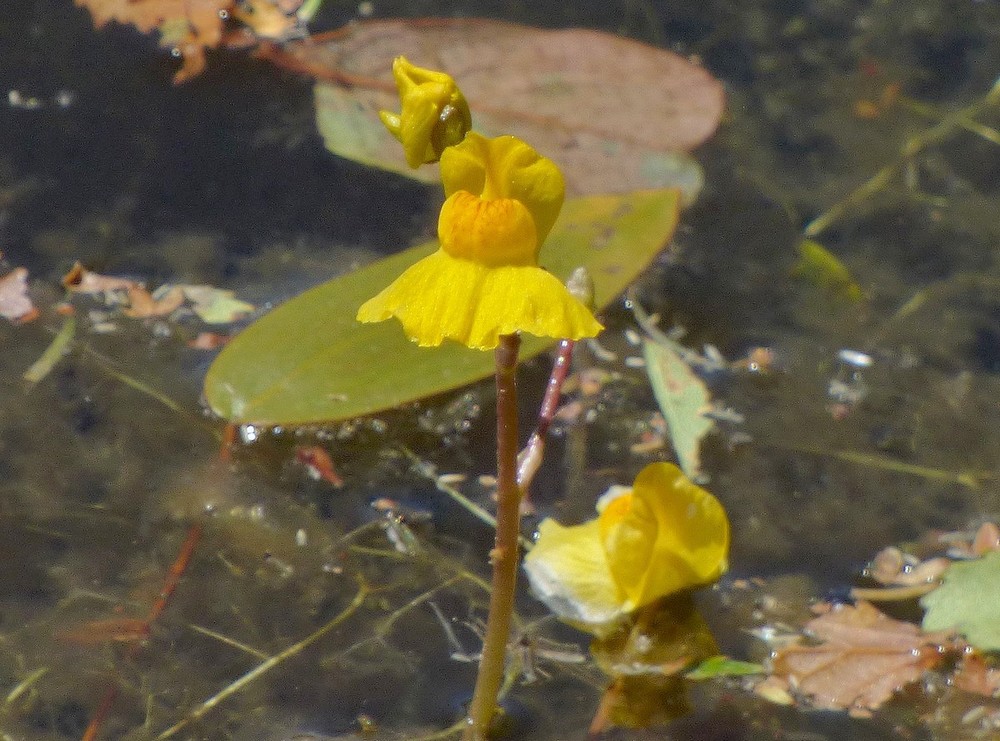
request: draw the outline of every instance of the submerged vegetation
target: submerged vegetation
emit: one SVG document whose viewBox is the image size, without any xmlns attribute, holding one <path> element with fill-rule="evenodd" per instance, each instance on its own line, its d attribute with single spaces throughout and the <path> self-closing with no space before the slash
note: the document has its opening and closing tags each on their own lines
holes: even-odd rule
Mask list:
<svg viewBox="0 0 1000 741">
<path fill-rule="evenodd" d="M 10 137 L 0 148 L 0 335 L 4 340 L 0 593 L 0 732 L 22 739 L 437 738 L 460 737 L 485 641 L 497 491 L 511 493 L 511 452 L 530 442 L 517 473 L 530 492 L 520 536 L 527 572 L 501 645 L 498 736 L 521 739 L 651 737 L 991 738 L 999 721 L 996 617 L 981 597 L 997 593 L 998 270 L 995 189 L 1000 18 L 993 4 L 782 3 L 751 9 L 727 3 L 480 5 L 509 21 L 602 27 L 621 35 L 528 30 L 503 22 L 360 21 L 328 42 L 296 43 L 309 18 L 335 25 L 371 7 L 309 4 L 80 0 L 94 16 L 52 2 L 13 10 L 0 21 L 0 42 L 16 62 L 0 124 Z M 407 111 L 384 117 L 401 163 L 354 164 L 331 156 L 331 132 L 376 118 L 392 88 L 386 55 L 411 51 L 427 33 L 456 59 L 480 57 L 487 46 L 568 39 L 600 61 L 644 49 L 702 92 L 698 110 L 718 113 L 723 80 L 731 105 L 721 132 L 696 153 L 669 156 L 632 136 L 604 144 L 578 121 L 557 125 L 540 103 L 580 87 L 524 53 L 546 76 L 520 119 L 512 96 L 479 119 L 482 79 L 466 90 L 475 122 L 543 123 L 539 137 L 513 132 L 565 170 L 570 193 L 559 220 L 539 231 L 535 205 L 495 211 L 475 172 L 523 151 L 508 140 L 474 136 L 456 150 L 468 118 L 450 89 L 446 131 L 406 148 Z M 479 248 L 458 225 L 489 212 L 519 259 L 533 250 L 561 284 L 582 263 L 592 275 L 601 336 L 541 317 L 559 346 L 525 338 L 518 370 L 520 419 L 539 420 L 515 439 L 488 383 L 489 354 L 458 347 L 447 335 L 484 348 L 513 330 L 471 331 L 443 297 L 410 317 L 410 332 L 441 348 L 411 346 L 397 323 L 355 324 L 356 309 L 414 264 L 424 288 Z M 655 191 L 581 197 L 617 163 Z M 447 195 L 387 173 L 454 151 L 466 159 L 428 170 Z M 472 6 L 387 2 L 377 15 L 468 15 Z M 412 281 L 369 305 L 371 319 L 414 310 Z M 620 131 L 653 131 L 665 113 L 638 114 L 627 97 L 603 106 L 633 120 Z M 634 70 L 629 77 L 650 101 L 680 100 Z M 493 456 L 498 417 L 508 464 L 498 483 Z M 433 234 L 436 213 L 441 240 L 384 258 L 387 251 Z M 207 406 L 233 425 L 201 412 L 201 380 L 221 346 L 205 387 Z M 147 43 L 117 23 L 160 33 Z M 154 57 L 157 42 L 180 55 Z"/>
</svg>

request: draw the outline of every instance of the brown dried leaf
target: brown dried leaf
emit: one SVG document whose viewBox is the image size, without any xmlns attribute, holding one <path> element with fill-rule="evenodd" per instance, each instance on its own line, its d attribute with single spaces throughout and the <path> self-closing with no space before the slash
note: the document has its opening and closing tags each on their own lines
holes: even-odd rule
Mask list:
<svg viewBox="0 0 1000 741">
<path fill-rule="evenodd" d="M 160 296 L 156 298 L 143 288 L 138 286 L 133 286 L 128 289 L 129 307 L 123 310 L 124 314 L 131 318 L 150 318 L 167 316 L 180 307 L 185 299 L 183 290 L 177 286 L 172 286 Z"/>
<path fill-rule="evenodd" d="M 856 606 L 838 605 L 805 625 L 806 631 L 821 641 L 818 645 L 797 645 L 779 649 L 773 661 L 773 673 L 788 680 L 791 687 L 808 698 L 813 706 L 822 709 L 850 710 L 861 715 L 877 709 L 902 687 L 920 678 L 924 671 L 934 666 L 942 659 L 944 649 L 954 647 L 947 634 L 925 634 L 915 625 L 889 618 L 868 602 L 859 601 Z"/>
<path fill-rule="evenodd" d="M 981 654 L 973 652 L 966 652 L 959 664 L 953 677 L 953 685 L 964 691 L 988 697 L 995 697 L 1000 695 L 1000 669 L 988 664 Z"/>
<path fill-rule="evenodd" d="M 687 169 L 689 159 L 677 155 L 700 144 L 714 133 L 724 109 L 723 86 L 704 69 L 678 55 L 622 37 L 585 29 L 546 30 L 485 19 L 425 19 L 421 20 L 383 20 L 353 24 L 334 33 L 260 51 L 279 65 L 312 75 L 321 81 L 316 87 L 318 119 L 328 147 L 336 153 L 420 178 L 438 179 L 434 168 L 422 168 L 414 174 L 407 169 L 399 146 L 378 123 L 378 111 L 399 109 L 390 69 L 393 58 L 405 54 L 413 63 L 446 71 L 458 81 L 473 111 L 475 128 L 487 135 L 514 134 L 557 161 L 564 170 L 570 195 L 633 191 L 646 188 L 679 185 L 686 191 L 697 190 L 697 183 L 682 184 L 686 178 L 697 179 L 697 168 Z M 346 138 L 357 143 L 350 155 L 334 141 Z"/>
<path fill-rule="evenodd" d="M 205 49 L 217 47 L 222 39 L 224 18 L 229 13 L 234 0 L 75 0 L 76 4 L 89 10 L 93 17 L 95 27 L 100 28 L 111 21 L 132 25 L 144 33 L 159 31 L 161 47 L 179 52 L 183 59 L 183 64 L 174 77 L 175 84 L 187 80 L 201 72 L 205 64 Z"/>
<path fill-rule="evenodd" d="M 20 267 L 0 278 L 0 316 L 15 322 L 27 322 L 37 318 L 38 313 L 27 293 L 27 285 L 28 269 Z"/>
<path fill-rule="evenodd" d="M 103 275 L 90 271 L 83 267 L 78 260 L 61 280 L 63 286 L 70 292 L 86 294 L 104 294 L 116 291 L 126 291 L 142 286 L 140 282 L 130 279 Z"/>
<path fill-rule="evenodd" d="M 202 331 L 192 340 L 188 341 L 187 346 L 193 349 L 202 350 L 215 350 L 223 346 L 232 339 L 230 335 Z"/>
</svg>

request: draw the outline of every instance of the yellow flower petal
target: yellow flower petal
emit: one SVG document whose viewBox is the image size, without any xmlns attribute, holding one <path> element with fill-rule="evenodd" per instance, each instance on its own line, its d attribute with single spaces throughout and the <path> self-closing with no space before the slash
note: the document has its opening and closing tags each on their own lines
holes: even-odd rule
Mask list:
<svg viewBox="0 0 1000 741">
<path fill-rule="evenodd" d="M 465 191 L 458 191 L 447 199 L 443 205 L 439 217 L 438 234 L 442 249 L 453 257 L 467 259 L 485 266 L 522 265 L 537 266 L 538 245 L 534 221 L 526 207 L 519 201 L 511 199 L 484 200 Z"/>
<path fill-rule="evenodd" d="M 595 520 L 576 526 L 565 527 L 550 519 L 545 519 L 539 524 L 537 542 L 525 557 L 523 565 L 534 593 L 542 601 L 559 617 L 584 630 L 600 635 L 608 634 L 627 613 L 623 606 L 624 598 L 614 581 L 601 544 L 599 523 Z"/>
<path fill-rule="evenodd" d="M 441 249 L 412 266 L 379 294 L 362 305 L 356 318 L 362 322 L 377 322 L 394 316 L 400 320 L 407 336 L 422 346 L 436 346 L 449 338 L 472 348 L 485 350 L 495 348 L 501 335 L 523 331 L 537 336 L 577 339 L 596 335 L 602 328 L 593 316 L 554 276 L 535 266 L 512 266 L 490 267 L 469 260 L 454 258 Z"/>
<path fill-rule="evenodd" d="M 610 634 L 627 614 L 674 592 L 715 581 L 727 567 L 729 524 L 721 504 L 709 493 L 690 482 L 674 464 L 656 463 L 642 469 L 633 488 L 613 487 L 598 502 L 599 517 L 581 525 L 566 528 L 548 519 L 541 524 L 536 544 L 524 560 L 533 591 L 561 618 L 599 636 Z"/>
<path fill-rule="evenodd" d="M 393 75 L 397 85 L 401 104 L 401 113 L 380 112 L 381 120 L 392 135 L 402 143 L 408 165 L 412 168 L 438 160 L 445 149 L 460 142 L 471 127 L 471 115 L 467 102 L 453 79 L 445 73 L 417 67 L 403 57 L 397 57 L 393 64 Z"/>
<path fill-rule="evenodd" d="M 602 513 L 604 544 L 611 570 L 633 609 L 680 590 L 714 581 L 726 570 L 729 541 L 729 525 L 724 509 L 715 497 L 693 483 L 674 464 L 658 463 L 647 466 L 636 479 L 632 493 L 623 504 L 612 503 Z"/>
<path fill-rule="evenodd" d="M 490 139 L 470 131 L 459 145 L 448 148 L 441 156 L 441 176 L 447 197 L 464 190 L 487 200 L 509 198 L 517 200 L 525 205 L 535 222 L 539 245 L 543 242 L 554 224 L 562 205 L 565 191 L 564 179 L 557 166 L 527 144 L 513 136 L 502 136 Z"/>
</svg>

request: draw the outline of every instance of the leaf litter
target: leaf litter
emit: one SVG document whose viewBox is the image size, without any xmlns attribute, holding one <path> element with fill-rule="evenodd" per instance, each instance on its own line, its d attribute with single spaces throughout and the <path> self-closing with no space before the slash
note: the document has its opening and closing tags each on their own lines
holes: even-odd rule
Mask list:
<svg viewBox="0 0 1000 741">
<path fill-rule="evenodd" d="M 770 675 L 754 685 L 755 693 L 777 704 L 799 704 L 817 709 L 846 711 L 855 717 L 868 717 L 900 692 L 937 672 L 949 685 L 965 693 L 993 698 L 1000 694 L 1000 670 L 995 663 L 996 637 L 1000 624 L 995 608 L 1000 554 L 995 544 L 996 524 L 988 522 L 965 533 L 937 533 L 920 547 L 929 557 L 922 559 L 893 546 L 883 549 L 864 572 L 865 577 L 889 586 L 879 589 L 857 588 L 850 591 L 855 604 L 821 602 L 812 607 L 817 616 L 805 622 L 796 637 L 785 633 L 766 663 Z M 919 601 L 926 611 L 922 624 L 890 617 L 861 596 L 893 602 L 900 600 Z M 938 699 L 939 706 L 958 706 L 967 700 L 960 696 Z M 1000 712 L 999 708 L 962 719 L 967 725 Z M 923 692 L 935 693 L 933 682 L 923 685 Z M 758 631 L 759 637 L 769 642 L 770 632 Z M 947 547 L 948 555 L 935 555 Z M 914 583 L 926 588 L 911 589 Z"/>
<path fill-rule="evenodd" d="M 22 323 L 31 321 L 38 317 L 39 313 L 28 295 L 28 270 L 22 267 L 18 267 L 0 278 L 0 315 L 13 322 Z"/>
<path fill-rule="evenodd" d="M 952 631 L 925 634 L 915 625 L 888 617 L 868 602 L 860 601 L 856 605 L 822 604 L 817 609 L 823 613 L 804 626 L 804 633 L 819 642 L 814 645 L 795 645 L 779 649 L 772 659 L 772 675 L 785 680 L 789 689 L 803 697 L 815 708 L 829 710 L 847 710 L 857 716 L 868 716 L 905 686 L 916 681 L 928 670 L 940 664 L 946 650 L 956 649 Z"/>
<path fill-rule="evenodd" d="M 163 284 L 154 291 L 147 290 L 143 282 L 128 278 L 104 275 L 90 271 L 77 262 L 62 280 L 62 284 L 70 294 L 88 295 L 119 311 L 124 316 L 135 319 L 144 319 L 168 317 L 184 307 L 196 315 L 206 324 L 230 324 L 254 312 L 256 308 L 251 304 L 236 298 L 233 291 L 206 285 L 176 284 Z M 203 344 L 210 345 L 210 340 L 204 339 Z"/>
<path fill-rule="evenodd" d="M 131 25 L 143 33 L 157 32 L 160 37 L 160 46 L 178 55 L 183 61 L 174 76 L 174 83 L 185 82 L 203 72 L 206 62 L 206 51 L 223 45 L 227 36 L 227 19 L 231 17 L 239 20 L 247 30 L 260 37 L 281 39 L 299 32 L 298 22 L 294 11 L 298 8 L 299 2 L 283 2 L 275 3 L 270 0 L 254 0 L 244 3 L 233 0 L 74 0 L 76 5 L 87 8 L 91 13 L 95 27 L 99 29 L 113 22 Z"/>
</svg>

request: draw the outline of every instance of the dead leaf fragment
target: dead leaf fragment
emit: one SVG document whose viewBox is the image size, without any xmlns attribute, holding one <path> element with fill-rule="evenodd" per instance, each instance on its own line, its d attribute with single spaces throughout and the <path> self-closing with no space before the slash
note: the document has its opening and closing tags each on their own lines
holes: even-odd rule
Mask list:
<svg viewBox="0 0 1000 741">
<path fill-rule="evenodd" d="M 200 332 L 195 338 L 187 343 L 188 347 L 199 350 L 215 350 L 225 345 L 231 338 L 231 336 L 210 332 Z"/>
<path fill-rule="evenodd" d="M 0 279 L 0 315 L 13 322 L 27 322 L 37 318 L 39 312 L 34 306 L 27 294 L 27 287 L 28 269 L 19 266 Z"/>
<path fill-rule="evenodd" d="M 301 3 L 295 2 L 288 2 L 276 4 L 270 0 L 245 0 L 233 6 L 233 17 L 252 30 L 257 37 L 282 41 L 301 34 L 301 28 L 295 13 Z"/>
<path fill-rule="evenodd" d="M 224 20 L 228 15 L 234 0 L 75 0 L 76 4 L 90 10 L 96 28 L 100 28 L 112 21 L 133 25 L 143 33 L 160 32 L 160 46 L 180 54 L 183 61 L 181 68 L 175 73 L 174 82 L 178 83 L 187 80 L 201 72 L 205 65 L 205 49 L 218 47 L 222 39 Z"/>
<path fill-rule="evenodd" d="M 98 294 L 105 294 L 116 291 L 127 291 L 136 287 L 141 287 L 142 284 L 135 280 L 112 276 L 106 276 L 87 270 L 78 260 L 61 280 L 63 286 L 70 292 L 93 295 Z"/>
<path fill-rule="evenodd" d="M 202 321 L 208 324 L 228 324 L 254 311 L 253 305 L 235 298 L 234 292 L 208 285 L 179 285 L 178 288 L 182 291 L 185 298 L 192 303 L 192 308 Z"/>
<path fill-rule="evenodd" d="M 167 316 L 180 307 L 184 301 L 184 294 L 180 287 L 174 286 L 169 287 L 165 290 L 159 290 L 155 295 L 150 293 L 140 286 L 133 286 L 128 291 L 129 307 L 124 309 L 122 313 L 131 318 L 151 318 Z"/>
<path fill-rule="evenodd" d="M 817 645 L 797 645 L 779 649 L 773 659 L 773 674 L 787 680 L 791 688 L 819 709 L 846 710 L 862 715 L 877 709 L 904 686 L 919 679 L 924 672 L 942 661 L 944 649 L 955 647 L 948 633 L 925 634 L 915 625 L 889 618 L 868 602 L 859 601 L 856 606 L 840 605 L 828 607 L 829 611 L 805 625 L 806 632 L 822 642 Z"/>
<path fill-rule="evenodd" d="M 869 576 L 883 585 L 910 586 L 933 584 L 940 581 L 941 576 L 951 563 L 949 559 L 941 557 L 932 558 L 922 561 L 916 557 L 905 554 L 897 548 L 891 546 L 881 550 L 875 557 L 866 571 Z"/>
<path fill-rule="evenodd" d="M 345 482 L 336 471 L 331 457 L 326 450 L 318 446 L 298 446 L 295 451 L 295 460 L 305 467 L 310 477 L 316 480 L 323 480 L 337 488 L 342 488 Z"/>
<path fill-rule="evenodd" d="M 1000 669 L 987 663 L 981 654 L 977 652 L 967 651 L 963 656 L 957 668 L 953 678 L 954 686 L 964 691 L 988 697 L 995 697 L 1000 695 Z"/>
</svg>

